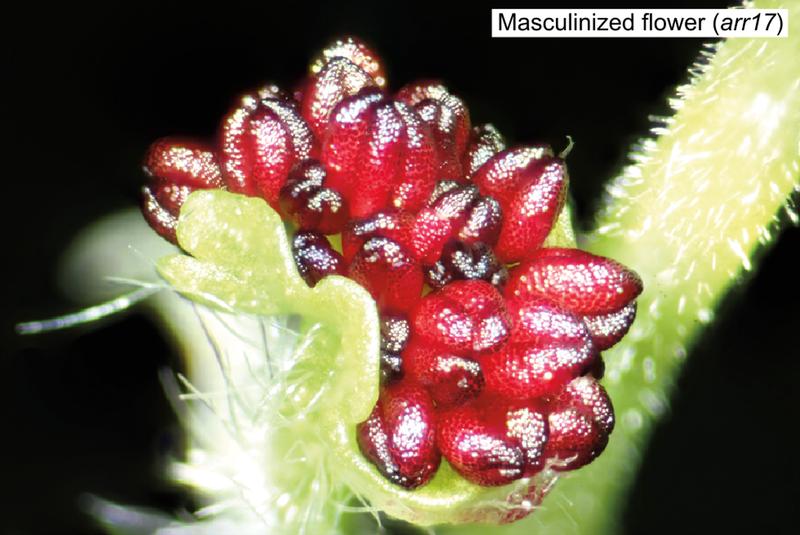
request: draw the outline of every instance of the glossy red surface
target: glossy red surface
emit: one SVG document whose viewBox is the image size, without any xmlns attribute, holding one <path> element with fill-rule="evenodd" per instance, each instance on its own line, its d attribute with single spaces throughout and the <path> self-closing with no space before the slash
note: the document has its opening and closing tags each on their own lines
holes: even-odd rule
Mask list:
<svg viewBox="0 0 800 535">
<path fill-rule="evenodd" d="M 571 248 L 541 248 L 564 206 L 568 182 L 567 164 L 545 145 L 511 147 L 491 124 L 472 128 L 468 107 L 439 82 L 422 80 L 391 93 L 383 64 L 371 48 L 351 37 L 333 43 L 313 60 L 306 76 L 287 92 L 270 83 L 243 97 L 223 121 L 217 147 L 184 140 L 160 140 L 151 147 L 144 167 L 150 179 L 143 190 L 143 212 L 151 227 L 173 243 L 180 207 L 193 189 L 223 188 L 264 199 L 296 228 L 292 245 L 297 270 L 310 286 L 331 274 L 346 275 L 366 288 L 376 301 L 381 318 L 381 395 L 371 416 L 356 429 L 361 451 L 388 480 L 409 490 L 425 484 L 435 474 L 442 456 L 465 478 L 480 485 L 501 485 L 532 475 L 552 464 L 556 470 L 571 470 L 592 461 L 604 449 L 615 420 L 610 399 L 596 380 L 604 374 L 601 352 L 621 339 L 633 323 L 642 282 L 634 272 L 614 261 Z M 342 252 L 334 250 L 327 236 L 341 232 Z M 510 506 L 509 522 L 531 510 Z M 531 486 L 531 501 L 541 499 Z"/>
</svg>

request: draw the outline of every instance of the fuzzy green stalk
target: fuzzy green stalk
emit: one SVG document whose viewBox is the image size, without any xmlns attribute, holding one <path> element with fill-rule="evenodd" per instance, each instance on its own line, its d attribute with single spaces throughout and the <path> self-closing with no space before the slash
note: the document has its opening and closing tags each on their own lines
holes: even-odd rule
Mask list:
<svg viewBox="0 0 800 535">
<path fill-rule="evenodd" d="M 640 311 L 630 334 L 617 346 L 605 354 L 608 369 L 604 383 L 614 402 L 618 423 L 607 449 L 594 463 L 561 479 L 542 507 L 527 520 L 496 531 L 505 534 L 592 534 L 620 532 L 619 519 L 651 433 L 669 406 L 671 392 L 694 341 L 714 316 L 715 308 L 730 289 L 753 269 L 758 252 L 773 242 L 781 220 L 786 217 L 796 224 L 798 216 L 786 202 L 800 182 L 800 2 L 764 2 L 753 5 L 760 8 L 784 7 L 790 9 L 790 37 L 783 39 L 730 39 L 707 54 L 707 63 L 696 66 L 692 82 L 678 89 L 678 97 L 670 102 L 676 114 L 652 130 L 658 139 L 645 141 L 632 157 L 634 163 L 607 187 L 608 196 L 594 230 L 585 236 L 585 245 L 593 252 L 614 258 L 638 271 L 646 286 L 638 302 Z M 456 528 L 458 534 L 479 533 L 479 529 Z"/>
</svg>

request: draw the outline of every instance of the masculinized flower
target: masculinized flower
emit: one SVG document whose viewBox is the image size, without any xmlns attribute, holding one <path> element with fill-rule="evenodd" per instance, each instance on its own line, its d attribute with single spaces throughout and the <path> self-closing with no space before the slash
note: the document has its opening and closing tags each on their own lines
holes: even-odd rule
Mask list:
<svg viewBox="0 0 800 535">
<path fill-rule="evenodd" d="M 642 282 L 633 271 L 610 259 L 594 255 L 550 238 L 562 218 L 569 183 L 566 162 L 547 145 L 507 147 L 503 138 L 492 125 L 473 126 L 467 105 L 438 81 L 423 79 L 391 92 L 378 57 L 361 42 L 350 38 L 336 43 L 314 60 L 308 75 L 291 94 L 270 85 L 241 97 L 223 121 L 216 144 L 166 139 L 155 143 L 144 165 L 151 179 L 144 189 L 144 214 L 151 226 L 165 238 L 181 246 L 175 231 L 182 204 L 194 189 L 221 189 L 265 200 L 293 230 L 292 251 L 298 273 L 312 288 L 328 277 L 343 276 L 359 283 L 373 298 L 381 319 L 381 349 L 372 356 L 380 365 L 381 394 L 370 416 L 352 430 L 363 457 L 390 483 L 415 494 L 447 470 L 478 487 L 496 487 L 530 479 L 528 495 L 541 499 L 545 489 L 536 487 L 538 474 L 576 469 L 594 460 L 604 449 L 615 424 L 612 403 L 600 383 L 603 351 L 622 339 L 633 321 Z M 508 521 L 525 515 L 514 509 L 507 516 L 474 518 Z"/>
</svg>

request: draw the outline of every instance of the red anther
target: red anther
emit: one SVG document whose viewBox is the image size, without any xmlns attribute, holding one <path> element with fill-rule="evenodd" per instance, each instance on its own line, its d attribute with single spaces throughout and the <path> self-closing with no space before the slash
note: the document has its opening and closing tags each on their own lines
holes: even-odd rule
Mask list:
<svg viewBox="0 0 800 535">
<path fill-rule="evenodd" d="M 553 157 L 552 149 L 544 144 L 539 146 L 521 147 L 504 150 L 491 157 L 475 173 L 472 179 L 480 190 L 481 194 L 493 197 L 504 207 L 514 199 L 521 187 L 535 178 L 541 165 Z"/>
<path fill-rule="evenodd" d="M 149 224 L 163 237 L 176 244 L 175 230 L 180 209 L 190 193 L 197 189 L 214 189 L 224 187 L 221 171 L 216 156 L 210 148 L 204 144 L 194 141 L 171 138 L 164 138 L 152 144 L 145 158 L 144 171 L 150 178 L 150 183 L 142 189 L 142 211 Z"/>
<path fill-rule="evenodd" d="M 381 212 L 369 218 L 351 222 L 342 232 L 342 243 L 343 255 L 349 264 L 366 240 L 372 237 L 384 237 L 395 241 L 416 258 L 417 254 L 414 248 L 413 229 L 415 219 L 412 214 L 400 212 Z"/>
<path fill-rule="evenodd" d="M 383 237 L 373 237 L 366 241 L 358 251 L 348 269 L 348 276 L 366 288 L 377 302 L 380 311 L 400 313 L 409 312 L 418 302 L 422 293 L 423 278 L 420 266 L 398 243 Z"/>
<path fill-rule="evenodd" d="M 329 170 L 329 185 L 341 192 L 349 202 L 352 217 L 359 219 L 371 216 L 378 212 L 387 210 L 416 211 L 428 200 L 435 185 L 436 162 L 430 131 L 413 110 L 402 103 L 385 99 L 381 93 L 369 89 L 343 100 L 333 112 L 323 141 L 322 160 Z"/>
<path fill-rule="evenodd" d="M 438 407 L 449 406 L 462 403 L 477 396 L 483 387 L 484 381 L 479 363 L 473 359 L 453 353 L 445 348 L 426 343 L 412 343 L 403 355 L 403 363 L 405 375 L 408 379 L 418 383 L 427 388 Z"/>
<path fill-rule="evenodd" d="M 292 241 L 292 249 L 295 263 L 300 274 L 309 286 L 315 286 L 317 282 L 326 276 L 331 274 L 344 275 L 345 271 L 344 263 L 340 254 L 333 249 L 325 236 L 317 232 L 309 231 L 297 232 Z"/>
<path fill-rule="evenodd" d="M 527 261 L 511 270 L 509 281 L 506 287 L 506 295 L 510 298 L 525 300 L 531 297 L 543 297 L 578 315 L 589 315 L 594 316 L 618 311 L 635 299 L 642 290 L 642 282 L 637 274 L 616 261 L 577 249 L 557 248 L 545 248 L 538 251 Z"/>
<path fill-rule="evenodd" d="M 491 123 L 473 128 L 467 148 L 463 158 L 462 167 L 466 178 L 471 178 L 478 170 L 485 163 L 493 156 L 506 148 L 506 144 L 504 138 Z"/>
<path fill-rule="evenodd" d="M 476 186 L 472 185 L 459 186 L 449 181 L 441 181 L 437 184 L 436 191 L 437 195 L 429 202 L 429 210 L 433 211 L 440 219 L 450 222 L 453 229 L 451 236 L 467 244 L 482 243 L 491 246 L 495 244 L 498 238 L 502 224 L 502 210 L 499 203 L 491 197 L 481 196 Z"/>
<path fill-rule="evenodd" d="M 364 88 L 377 86 L 374 79 L 360 67 L 345 57 L 334 57 L 325 64 L 316 75 L 311 77 L 302 92 L 301 112 L 313 131 L 319 138 L 323 138 L 330 117 L 337 105 L 347 97 L 356 94 Z"/>
<path fill-rule="evenodd" d="M 375 88 L 368 88 L 355 95 L 343 99 L 333 111 L 322 139 L 321 158 L 328 171 L 327 184 L 347 197 L 351 195 L 358 176 L 358 168 L 361 163 L 363 147 L 367 141 L 372 119 L 373 105 L 384 100 L 384 95 Z"/>
<path fill-rule="evenodd" d="M 588 315 L 583 317 L 584 322 L 588 328 L 596 348 L 601 351 L 610 348 L 622 339 L 628 331 L 634 320 L 636 315 L 636 303 L 634 300 L 618 311 L 606 314 L 596 315 Z"/>
<path fill-rule="evenodd" d="M 433 404 L 425 389 L 408 382 L 391 384 L 383 390 L 380 398 L 372 414 L 368 420 L 358 425 L 357 434 L 360 447 L 365 456 L 372 462 L 385 477 L 394 483 L 408 489 L 413 489 L 428 482 L 440 465 L 441 456 L 436 446 L 436 421 Z"/>
<path fill-rule="evenodd" d="M 340 232 L 346 223 L 348 214 L 346 203 L 338 192 L 323 185 L 326 175 L 325 169 L 318 161 L 309 159 L 302 162 L 294 167 L 280 192 L 280 204 L 282 213 L 292 219 L 301 229 L 318 231 L 324 234 L 334 234 Z"/>
<path fill-rule="evenodd" d="M 497 422 L 488 421 L 474 405 L 463 405 L 440 412 L 437 429 L 437 443 L 442 454 L 453 467 L 458 472 L 466 479 L 482 486 L 497 486 L 506 484 L 523 477 L 525 466 L 525 456 L 521 448 L 508 437 L 504 425 Z"/>
<path fill-rule="evenodd" d="M 457 281 L 447 285 L 440 290 L 425 297 L 411 315 L 414 333 L 423 339 L 460 353 L 471 352 L 479 353 L 492 351 L 502 345 L 509 338 L 510 322 L 502 296 L 492 285 L 484 281 L 475 280 L 471 281 Z"/>
<path fill-rule="evenodd" d="M 503 206 L 504 219 L 496 247 L 497 256 L 507 262 L 517 262 L 530 257 L 533 252 L 541 246 L 555 223 L 566 199 L 568 177 L 565 163 L 561 159 L 545 158 L 531 175 L 528 181 L 523 183 L 511 201 Z"/>
<path fill-rule="evenodd" d="M 241 103 L 223 120 L 220 136 L 220 159 L 224 178 L 229 189 L 236 192 L 262 197 L 274 208 L 278 208 L 280 189 L 284 184 L 292 167 L 299 162 L 313 156 L 316 150 L 314 138 L 308 126 L 299 114 L 295 105 L 288 101 L 275 98 L 260 99 L 250 94 L 241 99 Z"/>
<path fill-rule="evenodd" d="M 468 110 L 461 99 L 449 93 L 441 82 L 426 80 L 409 84 L 398 92 L 396 98 L 413 107 L 430 127 L 435 141 L 438 163 L 438 179 L 448 179 L 463 180 L 462 162 L 470 136 L 470 119 Z"/>
<path fill-rule="evenodd" d="M 144 171 L 151 179 L 153 184 L 167 184 L 181 186 L 186 186 L 192 189 L 211 189 L 224 187 L 221 171 L 216 155 L 208 145 L 196 141 L 173 138 L 165 138 L 155 142 L 151 145 L 145 158 Z"/>
<path fill-rule="evenodd" d="M 548 419 L 550 434 L 545 450 L 545 456 L 549 459 L 558 459 L 558 463 L 553 466 L 557 470 L 573 470 L 591 462 L 601 453 L 607 444 L 609 435 L 614 428 L 614 412 L 610 399 L 604 389 L 592 377 L 581 377 L 572 381 L 553 401 Z"/>
<path fill-rule="evenodd" d="M 372 78 L 378 87 L 383 88 L 386 84 L 386 74 L 379 58 L 362 40 L 352 37 L 334 41 L 319 53 L 311 62 L 310 69 L 311 74 L 315 75 L 321 72 L 325 65 L 335 58 L 345 58 L 359 67 Z"/>
</svg>

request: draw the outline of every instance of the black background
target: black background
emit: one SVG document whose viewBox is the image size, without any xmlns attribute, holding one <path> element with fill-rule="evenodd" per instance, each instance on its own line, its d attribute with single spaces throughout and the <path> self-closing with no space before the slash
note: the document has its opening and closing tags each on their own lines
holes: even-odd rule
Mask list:
<svg viewBox="0 0 800 535">
<path fill-rule="evenodd" d="M 82 227 L 106 213 L 136 203 L 141 156 L 152 139 L 171 134 L 209 137 L 237 93 L 269 79 L 286 85 L 300 76 L 314 51 L 338 35 L 361 35 L 383 55 L 394 88 L 418 77 L 440 77 L 470 105 L 473 123 L 492 122 L 515 143 L 542 140 L 562 148 L 569 133 L 577 144 L 570 158 L 572 190 L 581 221 L 588 222 L 604 181 L 620 169 L 630 144 L 648 131 L 648 114 L 665 114 L 665 96 L 684 78 L 702 43 L 686 39 L 621 40 L 490 40 L 490 6 L 464 2 L 450 7 L 404 2 L 315 6 L 300 2 L 190 5 L 140 3 L 87 8 L 71 4 L 57 8 L 29 5 L 25 14 L 4 17 L 2 70 L 6 95 L 0 112 L 8 140 L 5 144 L 2 215 L 4 263 L 10 270 L 3 276 L 1 390 L 2 406 L 0 533 L 97 533 L 78 505 L 79 495 L 89 492 L 128 503 L 174 508 L 189 505 L 183 494 L 160 481 L 164 453 L 176 450 L 175 423 L 157 382 L 157 369 L 175 360 L 146 319 L 135 312 L 105 326 L 22 339 L 13 334 L 14 322 L 70 311 L 75 306 L 62 298 L 55 283 L 55 266 L 67 243 Z M 691 353 L 670 413 L 657 432 L 630 500 L 624 523 L 626 533 L 789 532 L 796 518 L 798 475 L 796 428 L 800 396 L 796 383 L 800 370 L 796 334 L 800 319 L 796 261 L 800 232 L 790 227 L 763 260 L 759 273 L 727 298 L 720 318 Z M 656 7 L 725 7 L 727 2 L 660 2 Z M 537 7 L 535 2 L 503 2 L 503 6 Z"/>
</svg>

